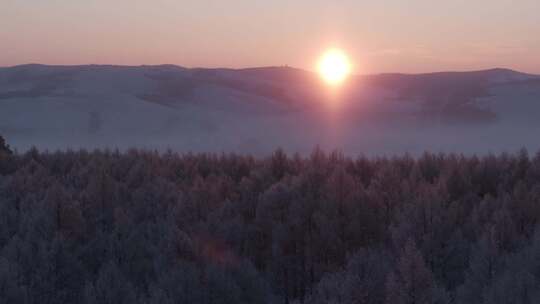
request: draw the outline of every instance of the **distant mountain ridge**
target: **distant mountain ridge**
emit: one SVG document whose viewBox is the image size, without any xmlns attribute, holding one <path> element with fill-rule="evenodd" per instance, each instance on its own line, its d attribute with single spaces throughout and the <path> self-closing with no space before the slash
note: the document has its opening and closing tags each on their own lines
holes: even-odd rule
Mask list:
<svg viewBox="0 0 540 304">
<path fill-rule="evenodd" d="M 262 66 L 241 68 L 213 67 L 185 67 L 180 65 L 172 64 L 140 65 L 126 65 L 104 64 L 81 64 L 67 65 L 32 63 L 24 64 L 10 66 L 0 66 L 0 70 L 10 69 L 39 68 L 70 69 L 74 69 L 91 67 L 116 68 L 158 68 L 186 70 L 204 70 L 227 71 L 262 72 L 279 72 L 288 71 L 306 73 L 315 73 L 307 70 L 286 65 L 280 66 Z M 479 75 L 502 74 L 515 74 L 534 77 L 540 77 L 540 74 L 528 73 L 518 71 L 510 68 L 497 67 L 486 69 L 457 71 L 459 70 L 415 73 L 402 73 L 398 72 L 392 73 L 354 74 L 353 77 L 365 77 L 397 75 L 404 76 L 424 76 L 433 75 L 456 74 L 475 74 Z"/>
</svg>

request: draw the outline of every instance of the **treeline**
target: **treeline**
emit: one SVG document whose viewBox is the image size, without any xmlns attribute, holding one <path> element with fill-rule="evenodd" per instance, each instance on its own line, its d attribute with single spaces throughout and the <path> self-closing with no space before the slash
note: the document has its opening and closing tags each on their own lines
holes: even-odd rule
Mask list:
<svg viewBox="0 0 540 304">
<path fill-rule="evenodd" d="M 277 303 L 384 303 L 388 304 L 459 303 L 540 303 L 540 154 L 530 158 L 526 151 L 482 157 L 427 153 L 417 158 L 406 156 L 388 158 L 346 157 L 338 153 L 327 154 L 317 149 L 309 157 L 291 156 L 277 150 L 271 157 L 261 158 L 228 154 L 183 154 L 140 151 L 84 151 L 11 153 L 5 145 L 0 150 L 0 303 Z"/>
</svg>

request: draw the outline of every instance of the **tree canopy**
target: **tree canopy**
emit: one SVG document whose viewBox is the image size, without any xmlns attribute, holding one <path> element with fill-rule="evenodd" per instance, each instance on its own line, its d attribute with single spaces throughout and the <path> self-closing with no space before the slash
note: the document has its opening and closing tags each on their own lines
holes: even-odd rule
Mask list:
<svg viewBox="0 0 540 304">
<path fill-rule="evenodd" d="M 420 157 L 346 157 L 337 152 L 329 154 L 317 149 L 311 156 L 288 155 L 280 150 L 268 157 L 227 154 L 185 154 L 142 151 L 71 151 L 48 153 L 33 149 L 25 153 L 10 153 L 6 162 L 0 161 L 0 298 L 9 303 L 340 303 L 407 303 L 540 303 L 540 153 L 531 158 L 525 150 L 515 154 L 472 156 L 426 153 Z"/>
</svg>

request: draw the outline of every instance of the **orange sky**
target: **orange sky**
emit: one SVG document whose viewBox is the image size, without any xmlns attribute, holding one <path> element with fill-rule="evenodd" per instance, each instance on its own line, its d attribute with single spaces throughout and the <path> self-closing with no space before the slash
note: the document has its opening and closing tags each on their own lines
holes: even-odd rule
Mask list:
<svg viewBox="0 0 540 304">
<path fill-rule="evenodd" d="M 337 47 L 345 49 L 355 64 L 355 73 L 406 72 L 424 72 L 448 70 L 468 70 L 499 67 L 506 67 L 528 72 L 540 73 L 540 0 L 464 0 L 442 1 L 414 0 L 361 1 L 275 0 L 271 1 L 253 0 L 198 0 L 92 0 L 41 0 L 37 1 L 0 0 L 0 40 L 1 46 L 0 67 L 28 63 L 61 64 L 85 64 L 89 63 L 134 65 L 170 63 L 190 67 L 245 67 L 279 65 L 287 65 L 314 70 L 317 58 L 326 48 Z"/>
</svg>

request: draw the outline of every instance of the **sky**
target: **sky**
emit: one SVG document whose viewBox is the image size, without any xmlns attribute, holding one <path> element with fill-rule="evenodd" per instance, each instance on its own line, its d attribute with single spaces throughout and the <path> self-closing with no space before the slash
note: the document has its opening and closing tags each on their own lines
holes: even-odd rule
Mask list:
<svg viewBox="0 0 540 304">
<path fill-rule="evenodd" d="M 472 70 L 500 67 L 540 74 L 540 0 L 455 0 L 449 1 L 417 0 L 340 0 L 330 1 L 308 0 L 145 0 L 0 0 L 0 66 L 10 66 L 29 63 L 55 64 L 116 64 L 120 65 L 173 64 L 189 67 L 225 67 L 236 68 L 286 65 L 315 71 L 317 59 L 328 48 L 339 48 L 345 51 L 354 65 L 353 70 L 358 74 L 394 72 L 413 73 L 456 70 Z"/>
</svg>

